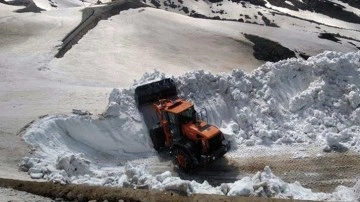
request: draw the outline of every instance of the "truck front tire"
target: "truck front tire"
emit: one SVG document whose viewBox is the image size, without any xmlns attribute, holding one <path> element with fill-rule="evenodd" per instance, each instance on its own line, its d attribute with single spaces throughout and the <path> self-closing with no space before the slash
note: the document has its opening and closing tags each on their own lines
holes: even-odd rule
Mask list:
<svg viewBox="0 0 360 202">
<path fill-rule="evenodd" d="M 181 169 L 186 172 L 190 172 L 194 167 L 193 161 L 192 161 L 191 157 L 185 149 L 176 147 L 176 148 L 173 149 L 173 153 L 174 161 L 178 166 Z"/>
</svg>

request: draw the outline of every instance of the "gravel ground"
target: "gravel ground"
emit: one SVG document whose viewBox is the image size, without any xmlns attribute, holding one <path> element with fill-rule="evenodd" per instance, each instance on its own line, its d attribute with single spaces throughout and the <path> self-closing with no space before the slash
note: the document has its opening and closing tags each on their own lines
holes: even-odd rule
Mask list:
<svg viewBox="0 0 360 202">
<path fill-rule="evenodd" d="M 53 200 L 43 197 L 35 195 L 29 193 L 8 188 L 0 188 L 0 202 L 21 202 L 25 201 L 30 202 L 52 202 Z"/>
</svg>

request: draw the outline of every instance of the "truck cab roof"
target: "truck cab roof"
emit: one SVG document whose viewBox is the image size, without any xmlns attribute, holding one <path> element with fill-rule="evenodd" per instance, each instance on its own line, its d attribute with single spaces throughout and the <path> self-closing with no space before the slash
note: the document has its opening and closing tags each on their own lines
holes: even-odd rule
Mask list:
<svg viewBox="0 0 360 202">
<path fill-rule="evenodd" d="M 166 105 L 165 110 L 172 113 L 177 114 L 178 114 L 194 106 L 193 104 L 187 101 L 180 99 L 170 102 L 167 102 Z"/>
</svg>

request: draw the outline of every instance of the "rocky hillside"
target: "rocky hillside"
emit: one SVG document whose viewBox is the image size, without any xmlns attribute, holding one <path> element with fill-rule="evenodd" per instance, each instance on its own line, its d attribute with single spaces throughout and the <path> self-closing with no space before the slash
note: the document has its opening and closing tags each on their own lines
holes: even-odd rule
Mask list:
<svg viewBox="0 0 360 202">
<path fill-rule="evenodd" d="M 195 17 L 216 19 L 223 20 L 230 20 L 258 24 L 269 26 L 278 26 L 275 21 L 277 16 L 283 16 L 296 17 L 285 11 L 308 12 L 315 13 L 346 22 L 360 24 L 360 17 L 356 10 L 356 9 L 360 9 L 360 1 L 352 0 L 300 0 L 290 0 L 286 1 L 282 0 L 206 0 L 191 0 L 187 1 L 181 0 L 143 0 L 144 2 L 157 8 L 179 13 Z M 322 23 L 321 21 L 315 19 L 313 22 Z M 305 15 L 303 19 L 309 20 Z"/>
</svg>

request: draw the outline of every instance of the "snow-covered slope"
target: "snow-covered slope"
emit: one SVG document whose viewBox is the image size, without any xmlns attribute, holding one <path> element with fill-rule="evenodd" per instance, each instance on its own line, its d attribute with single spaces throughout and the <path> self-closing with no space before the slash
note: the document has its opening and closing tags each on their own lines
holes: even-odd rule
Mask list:
<svg viewBox="0 0 360 202">
<path fill-rule="evenodd" d="M 197 108 L 207 107 L 209 121 L 220 126 L 233 144 L 232 151 L 227 154 L 233 158 L 242 157 L 244 146 L 256 147 L 278 145 L 287 146 L 286 153 L 291 152 L 294 145 L 311 146 L 326 151 L 339 151 L 348 150 L 360 152 L 360 122 L 358 118 L 360 102 L 359 92 L 360 82 L 360 52 L 346 53 L 326 52 L 308 60 L 291 59 L 275 63 L 267 63 L 251 74 L 247 74 L 240 70 L 235 70 L 230 74 L 215 75 L 204 71 L 191 72 L 175 77 L 181 96 L 193 101 Z M 32 125 L 24 135 L 25 141 L 37 148 L 35 158 L 25 158 L 23 164 L 34 178 L 42 177 L 59 182 L 86 183 L 119 186 L 129 183 L 135 186 L 146 184 L 154 189 L 163 189 L 168 186 L 174 189 L 191 193 L 203 192 L 209 185 L 185 181 L 163 174 L 165 179 L 160 176 L 152 177 L 142 171 L 128 166 L 120 167 L 127 161 L 133 161 L 153 155 L 145 124 L 136 108 L 133 96 L 134 86 L 166 76 L 158 71 L 150 74 L 146 74 L 129 89 L 114 89 L 110 96 L 108 108 L 101 119 L 78 116 L 52 116 L 41 119 Z M 343 187 L 338 189 L 339 193 L 317 195 L 306 189 L 300 188 L 298 184 L 289 185 L 274 177 L 264 181 L 256 181 L 256 178 L 246 178 L 228 185 L 228 188 L 220 187 L 210 189 L 206 193 L 220 193 L 232 195 L 256 195 L 258 190 L 254 187 L 269 186 L 276 194 L 272 196 L 306 199 L 335 200 L 354 200 L 353 189 Z M 273 176 L 267 167 L 262 175 Z M 149 161 L 143 160 L 141 164 L 146 166 Z M 135 175 L 142 183 L 131 178 Z M 130 175 L 129 170 L 136 173 Z"/>
<path fill-rule="evenodd" d="M 174 75 L 179 75 L 191 70 L 204 69 L 213 72 L 229 72 L 233 69 L 240 68 L 249 72 L 266 62 L 253 57 L 253 43 L 246 38 L 244 34 L 252 34 L 275 41 L 297 53 L 305 53 L 309 55 L 315 55 L 327 50 L 332 50 L 342 52 L 348 52 L 358 50 L 354 46 L 346 42 L 336 43 L 332 41 L 318 38 L 318 33 L 314 33 L 297 30 L 274 28 L 244 23 L 210 20 L 193 18 L 153 8 L 142 8 L 124 11 L 106 21 L 100 21 L 96 27 L 89 32 L 61 58 L 52 60 L 49 66 L 51 70 L 47 72 L 55 79 L 71 78 L 74 83 L 83 83 L 112 86 L 128 86 L 140 73 L 157 69 L 164 72 L 170 72 Z"/>
</svg>

